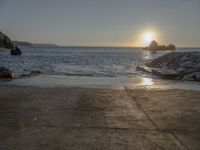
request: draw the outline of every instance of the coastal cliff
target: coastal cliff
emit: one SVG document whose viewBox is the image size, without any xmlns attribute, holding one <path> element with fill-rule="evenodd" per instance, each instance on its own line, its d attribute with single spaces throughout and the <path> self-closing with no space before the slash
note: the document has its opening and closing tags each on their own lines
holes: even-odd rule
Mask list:
<svg viewBox="0 0 200 150">
<path fill-rule="evenodd" d="M 12 49 L 16 48 L 15 47 L 10 38 L 4 34 L 0 31 L 0 48 Z"/>
<path fill-rule="evenodd" d="M 0 31 L 0 48 L 3 48 L 10 49 L 10 54 L 13 55 L 21 55 L 22 52 L 21 51 L 18 47 L 14 45 L 10 38 L 4 34 Z"/>
</svg>

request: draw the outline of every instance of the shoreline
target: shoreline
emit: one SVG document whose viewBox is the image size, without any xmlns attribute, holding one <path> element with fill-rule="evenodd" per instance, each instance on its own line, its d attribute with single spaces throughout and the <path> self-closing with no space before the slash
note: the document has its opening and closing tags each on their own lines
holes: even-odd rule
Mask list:
<svg viewBox="0 0 200 150">
<path fill-rule="evenodd" d="M 133 76 L 125 77 L 127 76 L 115 77 L 97 77 L 77 76 L 69 76 L 49 75 L 39 75 L 34 77 L 11 80 L 7 81 L 8 80 L 1 80 L 0 82 L 0 86 L 12 86 L 33 87 L 39 87 L 46 88 L 53 87 L 51 88 L 57 87 L 66 88 L 64 87 L 71 88 L 93 88 L 120 89 L 124 89 L 124 85 L 125 86 L 131 89 L 164 89 L 162 90 L 169 89 L 180 89 L 187 90 L 200 91 L 200 83 L 198 82 L 186 81 L 182 81 L 166 80 L 157 78 L 150 76 Z"/>
</svg>

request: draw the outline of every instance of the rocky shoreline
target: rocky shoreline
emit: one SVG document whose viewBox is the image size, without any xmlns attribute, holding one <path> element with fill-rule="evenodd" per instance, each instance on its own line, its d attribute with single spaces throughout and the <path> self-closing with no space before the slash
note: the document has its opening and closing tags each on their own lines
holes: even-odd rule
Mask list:
<svg viewBox="0 0 200 150">
<path fill-rule="evenodd" d="M 166 79 L 183 80 L 196 81 L 200 82 L 200 52 L 171 52 L 156 59 L 151 62 L 144 65 L 141 65 L 136 68 L 139 70 L 141 70 L 146 72 L 151 73 L 162 78 Z"/>
</svg>

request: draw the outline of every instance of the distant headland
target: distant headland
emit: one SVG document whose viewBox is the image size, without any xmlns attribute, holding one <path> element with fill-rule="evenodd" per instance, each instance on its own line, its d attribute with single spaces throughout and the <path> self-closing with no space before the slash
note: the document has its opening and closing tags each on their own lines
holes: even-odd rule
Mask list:
<svg viewBox="0 0 200 150">
<path fill-rule="evenodd" d="M 52 44 L 41 44 L 33 43 L 22 41 L 13 41 L 14 45 L 21 46 L 39 46 L 46 47 L 50 46 L 54 47 L 58 47 L 60 45 Z"/>
<path fill-rule="evenodd" d="M 163 45 L 158 45 L 158 44 L 154 39 L 149 46 L 142 49 L 147 50 L 155 50 L 153 51 L 158 50 L 176 50 L 176 49 L 175 45 L 171 44 L 167 46 Z"/>
</svg>

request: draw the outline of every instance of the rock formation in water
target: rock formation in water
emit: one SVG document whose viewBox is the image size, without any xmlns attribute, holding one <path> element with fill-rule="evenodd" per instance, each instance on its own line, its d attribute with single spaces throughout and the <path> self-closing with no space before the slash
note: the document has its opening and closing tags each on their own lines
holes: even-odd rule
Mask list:
<svg viewBox="0 0 200 150">
<path fill-rule="evenodd" d="M 10 54 L 13 55 L 21 55 L 21 50 L 13 44 L 9 37 L 4 34 L 0 31 L 0 48 L 4 48 L 9 49 L 11 50 Z"/>
<path fill-rule="evenodd" d="M 169 53 L 158 58 L 147 64 L 145 65 L 147 66 L 138 66 L 138 69 L 147 71 L 164 78 L 182 80 L 186 80 L 199 81 L 200 83 L 200 52 L 171 52 L 173 53 Z"/>
<path fill-rule="evenodd" d="M 0 79 L 14 79 L 15 78 L 15 74 L 10 70 L 6 68 L 2 67 L 0 67 Z"/>
<path fill-rule="evenodd" d="M 154 39 L 149 46 L 149 47 L 142 48 L 145 50 L 176 50 L 176 48 L 173 44 L 167 45 L 169 46 L 162 45 L 158 45 L 158 44 Z"/>
<path fill-rule="evenodd" d="M 10 54 L 13 55 L 21 55 L 21 53 L 22 53 L 20 49 L 16 46 L 15 49 L 11 49 Z"/>
</svg>

